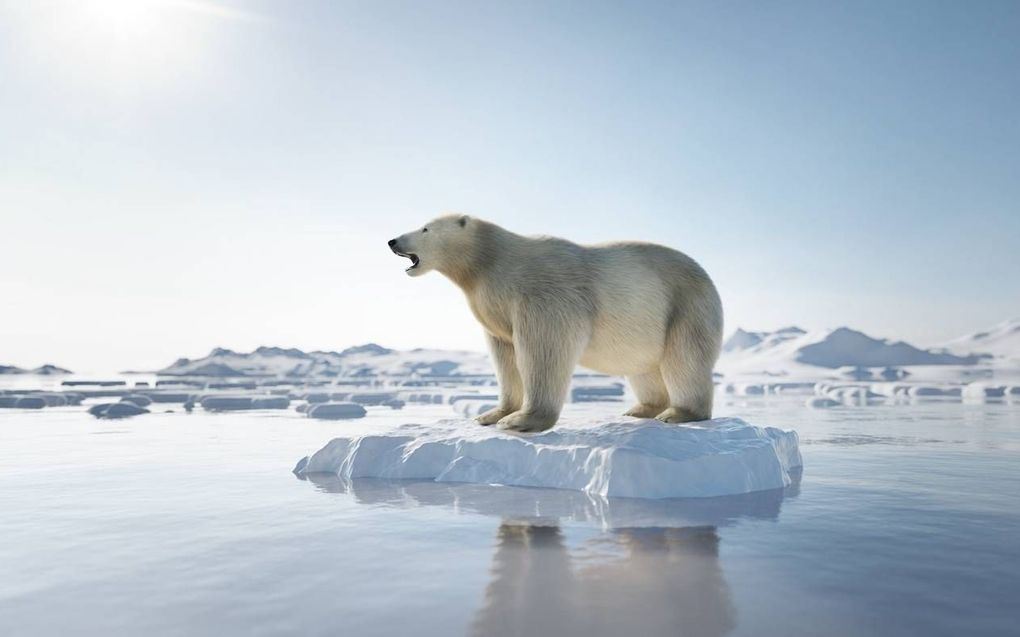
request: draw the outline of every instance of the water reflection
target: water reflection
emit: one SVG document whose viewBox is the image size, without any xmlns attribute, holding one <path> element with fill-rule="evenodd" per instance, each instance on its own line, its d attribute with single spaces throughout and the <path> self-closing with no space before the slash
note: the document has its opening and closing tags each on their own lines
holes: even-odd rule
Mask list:
<svg viewBox="0 0 1020 637">
<path fill-rule="evenodd" d="M 621 529 L 569 551 L 559 527 L 504 522 L 499 528 L 490 581 L 472 626 L 472 633 L 481 636 L 503 636 L 555 634 L 596 636 L 607 635 L 723 635 L 735 626 L 734 608 L 718 562 L 719 539 L 715 527 Z"/>
<path fill-rule="evenodd" d="M 787 489 L 720 498 L 659 500 L 603 499 L 578 492 L 483 485 L 365 479 L 345 480 L 329 473 L 304 476 L 323 492 L 349 494 L 362 505 L 395 507 L 444 506 L 454 511 L 499 517 L 488 585 L 470 628 L 473 635 L 484 636 L 584 635 L 588 637 L 627 635 L 724 635 L 736 626 L 734 606 L 719 561 L 719 529 L 745 519 L 777 519 L 784 499 L 799 495 L 799 472 Z M 563 524 L 590 523 L 606 531 L 571 544 Z"/>
<path fill-rule="evenodd" d="M 554 525 L 562 522 L 581 523 L 608 529 L 711 526 L 725 526 L 742 519 L 777 519 L 783 499 L 797 497 L 802 473 L 796 470 L 790 474 L 794 482 L 787 488 L 726 497 L 650 500 L 627 498 L 605 498 L 577 491 L 460 483 L 439 483 L 432 481 L 398 481 L 362 478 L 350 480 L 331 474 L 309 474 L 297 477 L 313 483 L 319 490 L 330 493 L 350 494 L 359 504 L 403 508 L 427 506 L 446 507 L 456 512 L 486 515 L 506 520 L 518 520 L 537 525 Z"/>
</svg>

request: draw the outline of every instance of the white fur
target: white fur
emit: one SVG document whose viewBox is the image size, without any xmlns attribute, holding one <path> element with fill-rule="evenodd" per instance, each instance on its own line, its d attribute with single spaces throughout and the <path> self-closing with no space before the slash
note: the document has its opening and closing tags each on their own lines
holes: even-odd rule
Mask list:
<svg viewBox="0 0 1020 637">
<path fill-rule="evenodd" d="M 627 242 L 582 246 L 557 238 L 521 236 L 479 219 L 451 214 L 434 220 L 421 228 L 397 238 L 392 250 L 404 255 L 414 254 L 421 261 L 407 272 L 414 277 L 435 269 L 462 287 L 472 310 L 485 329 L 500 386 L 500 406 L 478 417 L 480 422 L 518 431 L 546 430 L 556 423 L 568 390 L 571 374 L 577 364 L 604 373 L 627 376 L 640 402 L 627 414 L 675 422 L 709 419 L 712 407 L 712 369 L 718 356 L 722 335 L 722 308 L 716 289 L 702 267 L 682 253 L 653 243 Z"/>
</svg>

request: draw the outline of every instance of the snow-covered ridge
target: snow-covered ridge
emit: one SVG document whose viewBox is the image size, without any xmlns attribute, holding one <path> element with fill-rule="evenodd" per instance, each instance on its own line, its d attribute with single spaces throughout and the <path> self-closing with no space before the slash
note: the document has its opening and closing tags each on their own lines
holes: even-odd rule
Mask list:
<svg viewBox="0 0 1020 637">
<path fill-rule="evenodd" d="M 881 380 L 943 376 L 951 369 L 958 369 L 957 377 L 967 376 L 964 370 L 990 366 L 1020 368 L 1020 319 L 948 342 L 939 348 L 928 349 L 905 342 L 877 338 L 847 327 L 809 331 L 793 326 L 770 332 L 737 330 L 726 340 L 716 371 L 728 378 L 753 376 L 821 379 L 830 377 L 873 378 Z M 183 358 L 156 373 L 163 375 L 223 377 L 239 376 L 308 379 L 315 378 L 457 376 L 492 375 L 493 370 L 487 354 L 476 352 L 424 349 L 399 351 L 372 343 L 335 351 L 303 351 L 295 348 L 261 347 L 246 353 L 217 347 L 204 357 L 193 360 Z"/>
<path fill-rule="evenodd" d="M 722 353 L 748 350 L 767 341 L 773 345 L 805 334 L 804 330 L 794 325 L 771 332 L 749 332 L 739 328 L 725 341 L 722 347 Z"/>
<path fill-rule="evenodd" d="M 772 332 L 747 332 L 739 329 L 725 344 L 717 369 L 723 373 L 779 375 L 797 374 L 810 375 L 811 370 L 857 367 L 865 368 L 884 367 L 954 365 L 974 365 L 987 360 L 990 356 L 979 354 L 956 355 L 948 352 L 923 349 L 904 342 L 875 338 L 861 332 L 845 327 L 827 330 L 806 331 L 792 327 Z"/>
<path fill-rule="evenodd" d="M 163 375 L 212 376 L 223 377 L 244 376 L 306 378 L 311 377 L 408 376 L 457 376 L 491 374 L 492 370 L 486 355 L 474 352 L 421 349 L 397 351 L 374 344 L 366 344 L 339 351 L 305 351 L 275 347 L 260 347 L 251 352 L 243 353 L 218 347 L 202 358 L 193 360 L 183 358 L 156 373 Z"/>
<path fill-rule="evenodd" d="M 31 369 L 25 369 L 14 366 L 4 365 L 0 365 L 0 375 L 14 374 L 37 375 L 58 375 L 71 374 L 71 371 L 50 364 L 46 364 L 37 368 Z"/>
<path fill-rule="evenodd" d="M 715 497 L 782 488 L 791 484 L 791 472 L 802 465 L 796 432 L 755 426 L 732 417 L 678 426 L 651 420 L 609 420 L 591 423 L 561 422 L 555 429 L 535 435 L 516 435 L 462 420 L 445 420 L 429 425 L 407 424 L 390 431 L 336 438 L 314 454 L 300 460 L 294 470 L 298 475 L 329 473 L 345 479 L 362 478 L 407 479 L 555 488 L 581 491 L 604 497 L 665 498 Z"/>
<path fill-rule="evenodd" d="M 942 350 L 960 355 L 979 353 L 985 353 L 990 354 L 998 358 L 1020 360 L 1020 318 L 1001 322 L 990 328 L 960 337 L 938 345 Z"/>
</svg>

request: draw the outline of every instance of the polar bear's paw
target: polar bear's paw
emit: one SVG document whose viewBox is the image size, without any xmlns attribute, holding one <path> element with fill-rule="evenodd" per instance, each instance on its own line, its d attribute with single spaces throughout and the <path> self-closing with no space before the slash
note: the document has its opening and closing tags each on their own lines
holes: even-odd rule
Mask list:
<svg viewBox="0 0 1020 637">
<path fill-rule="evenodd" d="M 477 416 L 476 421 L 483 426 L 487 426 L 495 424 L 505 417 L 515 412 L 513 408 L 497 407 Z"/>
<path fill-rule="evenodd" d="M 547 430 L 553 427 L 557 419 L 556 415 L 544 415 L 531 412 L 518 411 L 504 417 L 498 421 L 497 426 L 501 429 L 509 431 L 522 432 L 538 432 Z"/>
<path fill-rule="evenodd" d="M 682 423 L 699 421 L 709 419 L 706 417 L 702 417 L 690 410 L 682 407 L 670 407 L 656 416 L 656 419 L 668 423 Z"/>
<path fill-rule="evenodd" d="M 622 415 L 638 418 L 653 418 L 664 411 L 662 405 L 648 405 L 638 403 Z"/>
</svg>

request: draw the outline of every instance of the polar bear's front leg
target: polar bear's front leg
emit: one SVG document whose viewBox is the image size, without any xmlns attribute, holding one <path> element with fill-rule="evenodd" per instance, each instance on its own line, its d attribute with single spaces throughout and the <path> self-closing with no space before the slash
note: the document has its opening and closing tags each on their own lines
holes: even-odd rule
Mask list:
<svg viewBox="0 0 1020 637">
<path fill-rule="evenodd" d="M 514 325 L 514 349 L 523 387 L 523 402 L 520 410 L 502 418 L 497 425 L 502 429 L 524 432 L 544 431 L 553 427 L 559 416 L 568 391 L 572 373 L 580 357 L 584 342 L 584 336 L 580 331 L 578 322 L 572 325 L 565 321 L 556 321 L 540 314 L 535 317 L 525 317 Z"/>
<path fill-rule="evenodd" d="M 488 343 L 495 367 L 496 375 L 499 388 L 499 403 L 497 407 L 479 415 L 476 419 L 478 423 L 484 426 L 494 424 L 506 416 L 520 410 L 523 400 L 523 392 L 521 378 L 517 368 L 515 353 L 512 343 L 500 340 L 490 334 L 486 333 Z"/>
</svg>

